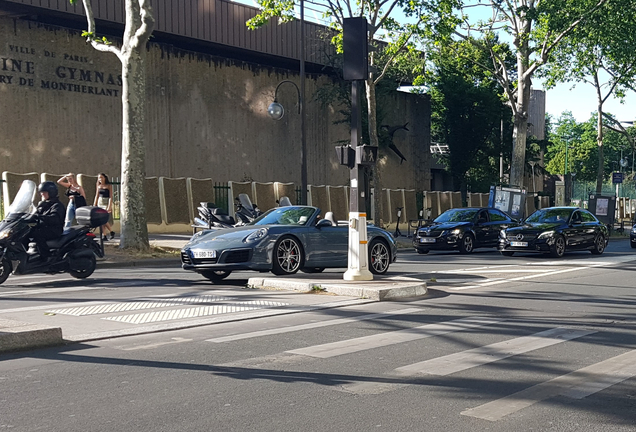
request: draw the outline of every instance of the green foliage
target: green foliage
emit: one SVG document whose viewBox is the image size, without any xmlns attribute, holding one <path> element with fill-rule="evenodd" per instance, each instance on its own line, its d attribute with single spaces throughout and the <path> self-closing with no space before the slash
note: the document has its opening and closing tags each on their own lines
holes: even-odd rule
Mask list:
<svg viewBox="0 0 636 432">
<path fill-rule="evenodd" d="M 568 172 L 575 173 L 576 180 L 585 181 L 596 181 L 598 166 L 597 121 L 595 115 L 585 122 L 577 123 L 570 112 L 564 112 L 556 122 L 555 130 L 549 134 L 549 144 L 545 156 L 545 166 L 547 173 L 555 175 L 562 175 L 565 170 L 565 147 L 568 142 Z M 604 133 L 605 137 L 603 145 L 604 159 L 604 179 L 609 179 L 612 172 L 618 169 L 618 162 L 622 156 L 632 156 L 632 149 L 626 138 L 621 134 L 605 128 Z"/>
<path fill-rule="evenodd" d="M 433 65 L 433 73 L 430 78 L 432 105 L 432 140 L 449 146 L 450 153 L 443 158 L 453 178 L 457 189 L 466 187 L 473 191 L 487 191 L 489 186 L 497 182 L 499 157 L 505 146 L 509 155 L 511 133 L 510 112 L 503 102 L 502 90 L 493 75 L 476 64 L 486 60 L 486 54 L 469 42 L 465 41 L 440 46 L 437 52 L 429 54 Z M 504 125 L 506 141 L 506 146 L 502 145 L 500 136 L 502 119 L 506 119 Z"/>
</svg>

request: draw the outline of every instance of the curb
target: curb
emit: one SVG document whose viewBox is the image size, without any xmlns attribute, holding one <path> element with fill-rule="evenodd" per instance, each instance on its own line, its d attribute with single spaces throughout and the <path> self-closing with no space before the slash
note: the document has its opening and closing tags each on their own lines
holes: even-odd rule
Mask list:
<svg viewBox="0 0 636 432">
<path fill-rule="evenodd" d="M 51 346 L 60 345 L 64 343 L 62 336 L 62 329 L 59 327 L 53 327 L 42 325 L 38 325 L 22 322 L 12 320 L 0 319 L 0 353 L 4 353 Z"/>
<path fill-rule="evenodd" d="M 425 296 L 427 292 L 427 285 L 425 281 L 407 278 L 383 279 L 372 281 L 337 281 L 326 279 L 309 280 L 303 279 L 250 278 L 247 286 L 264 289 L 280 289 L 307 292 L 317 290 L 328 292 L 333 294 L 354 297 L 376 301 L 384 301 Z"/>
</svg>

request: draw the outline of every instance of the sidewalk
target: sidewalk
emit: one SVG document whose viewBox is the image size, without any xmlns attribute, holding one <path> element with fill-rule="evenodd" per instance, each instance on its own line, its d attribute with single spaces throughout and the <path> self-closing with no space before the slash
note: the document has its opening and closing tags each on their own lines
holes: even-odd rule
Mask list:
<svg viewBox="0 0 636 432">
<path fill-rule="evenodd" d="M 308 274 L 302 273 L 289 277 L 278 277 L 271 275 L 250 278 L 247 288 L 212 289 L 195 296 L 181 297 L 158 296 L 139 298 L 117 298 L 39 306 L 0 311 L 0 353 L 78 342 L 180 329 L 220 323 L 348 306 L 373 302 L 426 295 L 426 282 L 407 278 L 376 277 L 373 281 L 357 282 L 342 281 L 340 273 L 326 273 L 320 274 Z M 98 261 L 98 268 L 151 267 L 180 266 L 180 257 L 168 258 L 133 259 L 126 255 L 113 253 Z M 157 234 L 150 237 L 151 245 L 179 251 L 188 241 L 191 235 L 178 234 Z M 400 248 L 411 248 L 410 239 L 399 238 Z M 116 239 L 106 244 L 118 244 Z"/>
</svg>

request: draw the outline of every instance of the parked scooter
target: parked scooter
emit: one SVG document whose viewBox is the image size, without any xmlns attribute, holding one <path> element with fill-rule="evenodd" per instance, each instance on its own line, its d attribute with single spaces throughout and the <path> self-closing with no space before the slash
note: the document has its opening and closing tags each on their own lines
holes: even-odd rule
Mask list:
<svg viewBox="0 0 636 432">
<path fill-rule="evenodd" d="M 197 208 L 199 216 L 194 218 L 194 224 L 192 225 L 194 233 L 198 230 L 204 229 L 209 230 L 223 229 L 237 226 L 241 226 L 251 222 L 261 215 L 262 213 L 258 208 L 256 204 L 252 204 L 250 198 L 245 194 L 239 194 L 235 201 L 235 211 L 236 219 L 228 215 L 225 210 L 217 207 L 214 203 L 206 202 L 201 202 L 199 207 Z M 279 207 L 288 206 L 292 205 L 288 197 L 284 196 L 277 202 Z"/>
<path fill-rule="evenodd" d="M 96 255 L 103 258 L 103 250 L 91 230 L 107 223 L 110 214 L 105 210 L 98 207 L 81 207 L 77 209 L 76 216 L 79 226 L 74 226 L 65 230 L 60 238 L 45 242 L 51 251 L 48 259 L 42 259 L 35 249 L 28 249 L 24 246 L 32 227 L 36 226 L 38 222 L 33 217 L 35 210 L 33 203 L 37 185 L 31 180 L 25 180 L 8 210 L 7 215 L 4 220 L 0 222 L 0 285 L 8 278 L 9 274 L 20 275 L 39 273 L 52 274 L 66 272 L 72 276 L 81 279 L 89 277 L 94 271 L 96 267 Z"/>
<path fill-rule="evenodd" d="M 253 221 L 263 213 L 258 209 L 257 204 L 252 204 L 251 200 L 247 194 L 239 194 L 235 201 L 235 213 L 237 225 L 244 225 Z"/>
</svg>

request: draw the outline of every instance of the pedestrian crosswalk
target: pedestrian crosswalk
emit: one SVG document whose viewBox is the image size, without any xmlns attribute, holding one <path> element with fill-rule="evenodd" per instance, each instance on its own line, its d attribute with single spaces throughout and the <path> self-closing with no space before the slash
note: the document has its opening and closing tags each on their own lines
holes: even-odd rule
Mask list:
<svg viewBox="0 0 636 432">
<path fill-rule="evenodd" d="M 507 368 L 512 364 L 525 374 L 528 367 L 554 364 L 557 354 L 559 365 L 569 365 L 570 370 L 562 366 L 552 371 L 549 377 L 539 374 L 523 381 L 525 388 L 506 395 L 483 393 L 471 406 L 456 410 L 457 415 L 495 422 L 545 400 L 560 396 L 575 400 L 586 398 L 636 376 L 636 349 L 607 347 L 598 342 L 605 331 L 585 327 L 528 325 L 511 319 L 476 316 L 450 319 L 394 331 L 376 331 L 366 336 L 340 339 L 335 341 L 285 350 L 277 355 L 269 355 L 266 362 L 255 358 L 251 362 L 247 359 L 240 362 L 242 367 L 260 367 L 264 364 L 289 366 L 312 362 L 312 371 L 333 357 L 344 358 L 342 365 L 349 363 L 344 356 L 360 354 L 366 359 L 374 359 L 373 350 L 390 347 L 394 353 L 404 350 L 409 356 L 392 355 L 393 366 L 379 374 L 375 372 L 369 376 L 361 374 L 359 380 L 350 379 L 332 389 L 362 397 L 398 391 L 417 384 L 417 389 L 433 382 L 440 386 L 440 380 L 450 379 L 455 387 L 469 373 L 472 380 L 493 380 L 494 365 L 518 356 L 525 365 L 516 362 L 508 363 Z M 290 326 L 208 339 L 217 344 L 237 342 L 241 340 L 309 330 L 313 324 Z M 500 340 L 463 350 L 447 341 L 451 334 L 473 336 L 479 332 Z M 457 351 L 430 357 L 421 350 L 422 344 L 433 346 L 449 344 Z M 576 353 L 581 351 L 581 346 L 597 347 L 606 357 L 599 361 L 599 356 L 590 356 L 590 361 L 583 363 Z M 354 321 L 349 319 L 335 319 L 322 322 L 319 327 L 345 325 Z M 395 314 L 371 314 L 376 318 L 396 319 L 400 314 L 397 310 Z M 413 352 L 423 352 L 424 359 L 413 362 Z M 303 342 L 303 337 L 294 338 L 287 335 L 284 340 Z M 410 344 L 418 344 L 419 349 L 409 349 Z M 444 352 L 448 350 L 446 346 L 437 350 Z M 437 377 L 434 382 L 425 377 Z M 331 335 L 338 335 L 338 331 L 331 331 Z M 356 319 L 364 320 L 368 315 Z M 385 349 L 382 356 L 388 356 Z M 339 376 L 347 376 L 343 371 Z"/>
</svg>

